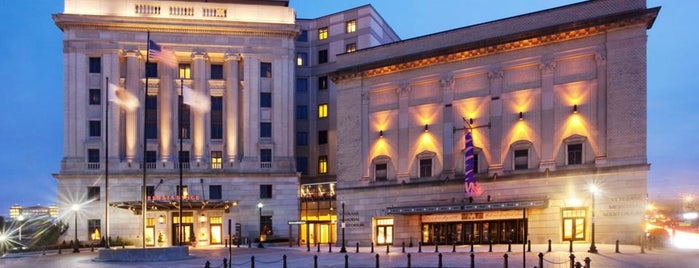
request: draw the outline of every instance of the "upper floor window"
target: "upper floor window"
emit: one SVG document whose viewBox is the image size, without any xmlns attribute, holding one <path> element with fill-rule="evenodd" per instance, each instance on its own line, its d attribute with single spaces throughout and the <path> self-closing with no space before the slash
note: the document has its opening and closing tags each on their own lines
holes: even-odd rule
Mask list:
<svg viewBox="0 0 699 268">
<path fill-rule="evenodd" d="M 155 186 L 151 186 L 153 185 L 149 186 L 146 186 L 146 195 L 150 197 L 155 196 Z"/>
<path fill-rule="evenodd" d="M 99 163 L 100 161 L 100 153 L 99 149 L 88 149 L 87 152 L 88 154 L 87 159 L 89 163 Z"/>
<path fill-rule="evenodd" d="M 157 78 L 158 76 L 158 64 L 154 62 L 147 62 L 146 65 L 146 77 L 151 78 Z"/>
<path fill-rule="evenodd" d="M 570 165 L 575 165 L 582 164 L 583 162 L 583 144 L 581 143 L 576 143 L 572 144 L 568 144 L 567 147 L 567 164 Z"/>
<path fill-rule="evenodd" d="M 387 174 L 387 170 L 388 164 L 386 163 L 375 164 L 375 180 L 378 181 L 386 181 L 388 177 Z"/>
<path fill-rule="evenodd" d="M 307 65 L 308 57 L 307 53 L 302 52 L 298 52 L 297 54 L 296 61 L 296 65 L 299 66 L 305 66 Z"/>
<path fill-rule="evenodd" d="M 308 110 L 306 105 L 297 105 L 296 108 L 296 112 L 295 116 L 296 120 L 306 120 L 308 117 Z"/>
<path fill-rule="evenodd" d="M 218 200 L 222 199 L 222 186 L 220 185 L 209 185 L 209 199 L 214 200 Z"/>
<path fill-rule="evenodd" d="M 176 191 L 177 195 L 184 197 L 188 197 L 188 186 L 185 186 L 187 185 L 180 187 L 178 184 L 176 187 Z"/>
<path fill-rule="evenodd" d="M 529 150 L 527 149 L 519 149 L 514 151 L 514 169 L 517 170 L 525 170 L 529 168 L 528 166 L 529 158 Z"/>
<path fill-rule="evenodd" d="M 297 41 L 302 42 L 307 42 L 308 40 L 308 31 L 306 30 L 302 30 L 298 37 L 297 36 Z"/>
<path fill-rule="evenodd" d="M 101 124 L 100 120 L 90 120 L 89 123 L 89 136 L 92 137 L 100 137 L 101 135 Z"/>
<path fill-rule="evenodd" d="M 423 178 L 426 177 L 431 177 L 432 175 L 432 158 L 427 158 L 429 159 L 420 159 L 419 162 L 419 177 Z"/>
<path fill-rule="evenodd" d="M 145 122 L 146 138 L 149 139 L 157 139 L 158 130 L 157 117 L 158 119 L 157 100 L 157 96 L 151 95 L 146 96 L 146 106 L 145 104 L 146 114 Z"/>
<path fill-rule="evenodd" d="M 272 93 L 267 92 L 264 92 L 260 93 L 260 107 L 265 108 L 271 108 L 272 106 Z"/>
<path fill-rule="evenodd" d="M 318 39 L 320 40 L 324 40 L 328 38 L 328 29 L 327 27 L 323 27 L 318 29 Z"/>
<path fill-rule="evenodd" d="M 264 184 L 262 185 L 260 185 L 260 199 L 270 199 L 274 196 L 273 195 L 272 189 L 273 191 L 272 185 Z"/>
<path fill-rule="evenodd" d="M 296 145 L 299 146 L 307 146 L 308 140 L 308 132 L 302 131 L 297 131 L 296 134 Z"/>
<path fill-rule="evenodd" d="M 89 104 L 92 105 L 100 105 L 101 103 L 101 90 L 99 89 L 89 89 Z"/>
<path fill-rule="evenodd" d="M 320 64 L 327 63 L 328 61 L 328 51 L 329 50 L 326 49 L 318 51 L 318 63 Z"/>
<path fill-rule="evenodd" d="M 356 31 L 356 20 L 351 20 L 346 22 L 346 32 L 348 33 L 352 33 Z"/>
<path fill-rule="evenodd" d="M 211 154 L 211 168 L 214 169 L 221 169 L 222 167 L 222 151 L 212 151 Z"/>
<path fill-rule="evenodd" d="M 328 77 L 326 76 L 320 76 L 318 79 L 318 86 L 319 90 L 323 90 L 328 88 Z"/>
<path fill-rule="evenodd" d="M 356 48 L 356 43 L 351 43 L 346 45 L 346 52 L 348 53 L 356 51 L 357 47 Z"/>
<path fill-rule="evenodd" d="M 307 92 L 308 88 L 308 78 L 297 78 L 296 81 L 296 92 L 303 93 L 303 92 Z"/>
<path fill-rule="evenodd" d="M 181 127 L 179 132 L 181 140 L 182 139 L 190 139 L 190 106 L 188 105 L 180 105 L 181 112 L 180 116 L 182 117 L 178 123 Z M 179 103 L 182 103 L 182 95 L 178 96 L 179 100 Z"/>
<path fill-rule="evenodd" d="M 99 57 L 90 57 L 89 60 L 89 73 L 101 73 L 101 58 Z"/>
<path fill-rule="evenodd" d="M 211 102 L 210 125 L 210 133 L 211 139 L 222 139 L 223 129 L 223 98 L 220 96 L 211 96 Z"/>
<path fill-rule="evenodd" d="M 272 64 L 268 62 L 261 62 L 260 65 L 260 75 L 261 77 L 270 78 L 272 77 Z"/>
<path fill-rule="evenodd" d="M 147 164 L 149 163 L 153 164 L 157 162 L 157 155 L 156 151 L 148 150 L 147 152 L 146 150 L 145 161 Z"/>
<path fill-rule="evenodd" d="M 296 170 L 302 174 L 307 174 L 308 172 L 307 173 L 308 164 L 307 157 L 296 157 Z"/>
<path fill-rule="evenodd" d="M 223 65 L 219 64 L 211 64 L 211 79 L 214 80 L 223 80 Z"/>
<path fill-rule="evenodd" d="M 323 131 L 318 131 L 318 143 L 319 145 L 323 145 L 328 143 L 328 131 L 326 130 L 321 130 Z"/>
<path fill-rule="evenodd" d="M 325 155 L 321 155 L 323 156 L 319 156 L 318 161 L 318 173 L 321 174 L 327 174 L 328 170 L 328 157 Z"/>
<path fill-rule="evenodd" d="M 270 149 L 260 149 L 260 162 L 267 163 L 273 162 L 272 161 L 272 150 Z"/>
<path fill-rule="evenodd" d="M 179 67 L 178 78 L 183 79 L 191 79 L 191 65 L 189 64 L 179 64 Z"/>
<path fill-rule="evenodd" d="M 270 122 L 261 122 L 260 125 L 260 137 L 265 138 L 269 138 L 273 135 L 271 135 L 272 131 L 272 127 Z"/>
<path fill-rule="evenodd" d="M 328 104 L 326 103 L 324 104 L 319 104 L 318 107 L 318 117 L 319 119 L 323 118 L 327 118 L 328 114 Z"/>
<path fill-rule="evenodd" d="M 88 187 L 87 188 L 87 196 L 88 200 L 100 200 L 100 187 L 98 186 L 90 186 Z"/>
</svg>

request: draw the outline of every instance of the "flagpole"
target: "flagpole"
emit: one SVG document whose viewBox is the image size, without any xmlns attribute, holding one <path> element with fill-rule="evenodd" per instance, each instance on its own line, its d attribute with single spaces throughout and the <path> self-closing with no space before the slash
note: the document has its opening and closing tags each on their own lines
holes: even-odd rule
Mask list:
<svg viewBox="0 0 699 268">
<path fill-rule="evenodd" d="M 148 92 L 148 84 L 149 76 L 148 71 L 150 52 L 150 33 L 148 30 L 147 35 L 146 58 L 145 72 L 146 70 L 145 81 L 143 115 L 143 138 L 142 169 L 143 173 L 142 180 L 142 247 L 145 248 L 146 246 L 146 241 L 145 237 L 146 233 L 146 217 L 147 208 L 146 173 L 146 161 L 145 159 L 147 151 L 147 143 L 146 124 L 147 126 L 146 117 L 146 103 Z"/>
<path fill-rule="evenodd" d="M 178 226 L 179 230 L 179 246 L 182 246 L 183 237 L 182 220 L 183 213 L 182 208 L 183 186 L 183 178 L 182 155 L 183 140 L 182 121 L 182 105 L 184 97 L 183 83 L 183 79 L 181 76 L 180 81 L 181 89 L 180 93 L 181 95 L 178 99 L 178 122 L 179 144 L 178 160 L 179 168 L 179 199 L 179 222 Z"/>
<path fill-rule="evenodd" d="M 106 77 L 105 87 L 107 93 L 105 99 L 105 162 L 105 172 L 104 176 L 105 178 L 105 233 L 104 231 L 105 239 L 105 243 L 104 247 L 109 249 L 109 176 L 109 164 L 108 160 L 109 156 L 109 109 L 109 77 Z"/>
</svg>

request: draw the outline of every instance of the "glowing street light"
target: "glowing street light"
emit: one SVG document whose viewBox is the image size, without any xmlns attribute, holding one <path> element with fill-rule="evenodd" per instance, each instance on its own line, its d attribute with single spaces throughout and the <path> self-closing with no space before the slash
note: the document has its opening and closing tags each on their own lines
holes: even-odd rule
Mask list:
<svg viewBox="0 0 699 268">
<path fill-rule="evenodd" d="M 74 204 L 71 208 L 74 212 L 74 240 L 75 238 L 74 244 L 73 253 L 79 253 L 79 243 L 77 233 L 77 222 L 78 212 L 80 208 L 80 205 L 78 204 Z"/>
<path fill-rule="evenodd" d="M 261 212 L 264 205 L 261 202 L 257 204 L 257 206 L 259 210 L 259 220 L 260 232 L 259 239 L 258 248 L 264 248 L 262 238 L 262 223 Z"/>
<path fill-rule="evenodd" d="M 590 253 L 598 253 L 595 243 L 595 198 L 596 194 L 600 191 L 598 187 L 594 184 L 589 185 L 589 191 L 591 192 L 592 196 L 592 203 L 591 214 L 592 212 L 591 219 L 592 219 L 591 226 L 591 243 L 590 247 L 588 251 Z"/>
<path fill-rule="evenodd" d="M 23 215 L 21 213 L 16 219 L 19 223 L 18 231 L 19 231 L 18 236 L 18 240 L 21 244 L 22 238 L 22 221 L 26 220 L 25 219 Z"/>
<path fill-rule="evenodd" d="M 0 233 L 0 249 L 1 247 L 0 253 L 0 257 L 4 255 L 6 252 L 6 248 L 5 244 L 7 240 L 7 235 L 3 232 L 4 233 Z"/>
</svg>

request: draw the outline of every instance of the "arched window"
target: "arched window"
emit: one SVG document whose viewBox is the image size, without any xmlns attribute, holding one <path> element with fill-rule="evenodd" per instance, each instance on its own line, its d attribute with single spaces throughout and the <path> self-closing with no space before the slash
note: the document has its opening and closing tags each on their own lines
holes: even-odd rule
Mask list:
<svg viewBox="0 0 699 268">
<path fill-rule="evenodd" d="M 395 177 L 391 160 L 391 158 L 385 155 L 375 157 L 372 161 L 372 165 L 371 176 L 374 181 L 387 181 L 390 179 Z"/>
<path fill-rule="evenodd" d="M 417 172 L 416 173 L 417 177 L 422 178 L 433 177 L 435 172 L 434 172 L 436 164 L 436 153 L 429 151 L 424 151 L 416 155 Z"/>
</svg>

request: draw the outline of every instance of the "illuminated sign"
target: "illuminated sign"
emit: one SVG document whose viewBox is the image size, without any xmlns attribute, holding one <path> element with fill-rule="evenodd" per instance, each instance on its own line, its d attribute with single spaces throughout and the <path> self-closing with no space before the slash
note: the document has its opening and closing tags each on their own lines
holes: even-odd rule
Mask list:
<svg viewBox="0 0 699 268">
<path fill-rule="evenodd" d="M 200 197 L 197 195 L 187 195 L 183 197 L 178 195 L 173 195 L 167 196 L 147 196 L 147 200 L 150 201 L 169 201 L 190 200 L 200 200 Z"/>
</svg>

